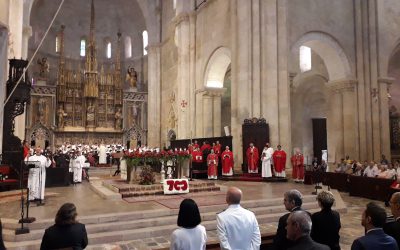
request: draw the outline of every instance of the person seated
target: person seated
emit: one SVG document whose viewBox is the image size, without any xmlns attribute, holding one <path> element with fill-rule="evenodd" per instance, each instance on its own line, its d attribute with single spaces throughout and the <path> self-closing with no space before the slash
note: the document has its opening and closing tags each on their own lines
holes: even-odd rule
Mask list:
<svg viewBox="0 0 400 250">
<path fill-rule="evenodd" d="M 332 193 L 328 191 L 321 191 L 317 196 L 318 205 L 322 210 L 313 214 L 311 218 L 312 219 L 312 223 L 311 238 L 316 242 L 329 246 L 331 250 L 340 250 L 339 240 L 340 238 L 339 232 L 341 227 L 340 216 L 338 212 L 331 209 L 335 201 L 335 199 Z"/>
<path fill-rule="evenodd" d="M 335 170 L 336 173 L 346 173 L 347 169 L 348 171 L 348 166 L 344 159 L 342 158 L 340 163 L 338 165 L 336 169 Z"/>
<path fill-rule="evenodd" d="M 374 161 L 371 161 L 367 168 L 364 169 L 364 171 L 363 176 L 368 177 L 375 177 L 379 174 L 379 170 L 377 166 Z"/>
<path fill-rule="evenodd" d="M 389 172 L 387 168 L 387 165 L 379 165 L 378 170 L 379 168 L 379 174 L 378 172 L 377 178 L 381 178 L 388 179 Z"/>
<path fill-rule="evenodd" d="M 205 227 L 201 225 L 201 218 L 199 210 L 197 205 L 195 201 L 191 199 L 185 199 L 181 202 L 177 221 L 177 225 L 181 228 L 174 230 L 171 236 L 170 250 L 191 250 L 206 249 L 207 240 L 207 236 Z"/>
<path fill-rule="evenodd" d="M 387 178 L 390 179 L 395 179 L 396 177 L 396 169 L 394 169 L 392 164 L 390 162 L 388 165 L 388 171 Z"/>
<path fill-rule="evenodd" d="M 59 249 L 69 248 L 73 249 L 84 249 L 88 244 L 88 239 L 86 229 L 84 224 L 79 223 L 76 219 L 77 215 L 77 211 L 75 205 L 71 203 L 64 203 L 60 208 L 57 213 L 55 220 L 55 224 L 45 230 L 42 240 L 40 250 Z"/>
<path fill-rule="evenodd" d="M 357 162 L 357 165 L 356 163 L 353 175 L 358 176 L 362 176 L 364 171 L 363 165 L 361 163 Z"/>
</svg>

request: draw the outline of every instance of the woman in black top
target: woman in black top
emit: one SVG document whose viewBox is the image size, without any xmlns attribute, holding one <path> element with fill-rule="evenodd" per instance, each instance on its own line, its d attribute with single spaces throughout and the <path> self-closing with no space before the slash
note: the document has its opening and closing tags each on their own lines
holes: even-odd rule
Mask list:
<svg viewBox="0 0 400 250">
<path fill-rule="evenodd" d="M 83 249 L 88 245 L 88 240 L 85 225 L 78 222 L 76 220 L 77 213 L 75 205 L 71 203 L 65 203 L 61 207 L 57 213 L 55 220 L 55 224 L 47 229 L 42 239 L 41 248 L 39 249 L 44 250 L 57 249 L 68 248 L 76 250 Z"/>
<path fill-rule="evenodd" d="M 311 238 L 315 241 L 319 243 L 327 245 L 333 250 L 340 250 L 339 239 L 339 231 L 341 227 L 340 216 L 338 212 L 331 209 L 332 205 L 333 205 L 335 200 L 333 194 L 328 191 L 321 191 L 317 196 L 317 200 L 321 210 L 320 212 L 317 212 L 312 215 L 312 223 Z"/>
</svg>

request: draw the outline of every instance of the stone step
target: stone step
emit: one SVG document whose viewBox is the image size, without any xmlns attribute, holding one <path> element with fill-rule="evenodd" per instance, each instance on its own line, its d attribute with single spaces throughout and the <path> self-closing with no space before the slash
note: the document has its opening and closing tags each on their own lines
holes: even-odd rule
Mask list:
<svg viewBox="0 0 400 250">
<path fill-rule="evenodd" d="M 169 223 L 168 225 L 154 226 L 150 227 L 131 229 L 121 228 L 116 231 L 110 231 L 94 233 L 90 232 L 89 226 L 88 228 L 87 226 L 89 242 L 92 250 L 95 245 L 108 244 L 112 244 L 118 242 L 123 242 L 141 239 L 160 237 L 162 236 L 168 238 L 177 227 L 176 224 L 176 216 Z M 7 249 L 38 249 L 41 241 L 40 239 L 32 239 L 16 242 L 6 242 Z M 260 225 L 268 223 L 277 222 L 280 216 L 286 213 L 286 211 L 280 211 L 282 212 L 271 214 L 272 213 L 257 215 L 257 220 Z M 207 232 L 216 230 L 216 225 L 215 214 L 213 214 L 213 220 L 205 221 L 204 219 L 201 224 L 206 228 Z M 308 211 L 312 213 L 318 211 L 320 211 L 318 208 L 308 209 Z"/>
<path fill-rule="evenodd" d="M 146 191 L 126 192 L 122 192 L 120 193 L 123 199 L 124 198 L 134 197 L 149 196 L 160 195 L 160 196 L 164 194 L 163 190 L 152 190 L 150 191 Z M 216 186 L 212 187 L 191 187 L 189 191 L 191 193 L 205 192 L 209 192 L 220 191 L 220 187 Z"/>
<path fill-rule="evenodd" d="M 97 221 L 92 218 L 84 218 L 80 221 L 85 224 L 89 235 L 96 235 L 99 233 L 116 231 L 116 232 L 136 229 L 145 228 L 151 228 L 155 227 L 175 225 L 177 216 L 177 210 L 169 212 L 171 213 L 157 214 L 157 217 L 150 217 L 139 219 L 138 216 L 132 216 L 131 214 L 127 214 L 121 217 L 111 217 L 101 218 Z M 4 229 L 4 240 L 10 242 L 34 240 L 41 239 L 44 233 L 44 229 L 53 224 L 52 221 L 41 222 L 40 227 L 36 225 L 36 229 L 31 228 L 31 232 L 29 234 L 15 235 L 12 230 Z M 271 205 L 267 206 L 249 207 L 250 210 L 254 212 L 257 216 L 272 215 L 268 218 L 276 219 L 286 212 L 282 205 Z M 213 210 L 201 213 L 203 222 L 211 222 L 214 227 L 209 229 L 215 229 L 216 211 L 222 211 L 222 207 L 213 207 Z M 303 207 L 306 209 L 313 209 L 318 207 L 315 201 L 311 203 L 304 203 Z M 245 208 L 249 205 L 244 202 Z M 257 203 L 257 205 L 262 205 L 262 203 Z"/>
</svg>

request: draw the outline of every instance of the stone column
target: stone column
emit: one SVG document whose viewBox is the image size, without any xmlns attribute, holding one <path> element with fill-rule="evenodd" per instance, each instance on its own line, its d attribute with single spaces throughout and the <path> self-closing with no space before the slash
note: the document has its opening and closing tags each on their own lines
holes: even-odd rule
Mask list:
<svg viewBox="0 0 400 250">
<path fill-rule="evenodd" d="M 213 137 L 213 99 L 212 95 L 204 94 L 203 99 L 203 133 L 204 137 Z"/>
<path fill-rule="evenodd" d="M 331 90 L 331 95 L 327 123 L 328 149 L 328 163 L 339 162 L 345 155 L 349 155 L 351 158 L 358 157 L 357 146 L 356 148 L 357 143 L 355 135 L 357 127 L 355 126 L 357 117 L 355 111 L 355 102 L 354 104 L 355 95 L 354 88 L 356 81 L 351 79 L 345 79 L 341 80 L 331 81 L 327 83 L 327 87 Z"/>
<path fill-rule="evenodd" d="M 175 25 L 175 43 L 178 49 L 178 65 L 177 88 L 177 101 L 179 106 L 182 102 L 186 102 L 186 106 L 181 108 L 178 115 L 177 138 L 179 139 L 190 138 L 190 112 L 192 104 L 190 98 L 190 92 L 191 88 L 190 79 L 190 69 L 191 69 L 189 60 L 190 58 L 190 27 L 189 14 L 185 12 L 178 14 L 174 19 Z"/>
<path fill-rule="evenodd" d="M 213 137 L 220 137 L 221 135 L 221 95 L 219 94 L 217 94 L 213 96 Z"/>
<path fill-rule="evenodd" d="M 380 109 L 380 122 L 381 122 L 380 126 L 381 130 L 380 129 L 381 139 L 381 151 L 380 153 L 385 155 L 388 160 L 391 161 L 390 139 L 390 135 L 389 104 L 389 89 L 391 84 L 395 82 L 395 78 L 387 77 L 379 77 L 378 81 L 380 89 L 379 91 Z"/>
<path fill-rule="evenodd" d="M 148 97 L 148 145 L 151 147 L 156 147 L 160 146 L 161 140 L 161 108 L 160 104 L 161 96 L 161 80 L 160 76 L 161 68 L 161 50 L 159 45 L 152 45 L 148 47 L 148 72 L 152 72 L 148 74 L 148 88 L 149 90 Z"/>
</svg>

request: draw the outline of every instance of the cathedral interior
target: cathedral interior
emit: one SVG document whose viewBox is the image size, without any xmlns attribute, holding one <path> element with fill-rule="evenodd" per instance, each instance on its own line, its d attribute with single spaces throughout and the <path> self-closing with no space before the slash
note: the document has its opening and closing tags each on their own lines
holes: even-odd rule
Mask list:
<svg viewBox="0 0 400 250">
<path fill-rule="evenodd" d="M 245 119 L 265 119 L 269 126 L 269 142 L 275 147 L 279 144 L 292 155 L 294 148 L 299 148 L 310 161 L 317 151 L 328 150 L 328 162 L 333 163 L 347 155 L 358 160 L 379 160 L 382 154 L 394 159 L 400 157 L 399 112 L 400 107 L 399 30 L 400 3 L 395 0 L 372 1 L 368 0 L 241 1 L 229 0 L 117 0 L 110 2 L 106 0 L 82 1 L 2 0 L 0 16 L 0 72 L 2 89 L 6 87 L 9 58 L 29 60 L 28 74 L 31 85 L 31 99 L 22 115 L 15 117 L 14 133 L 20 138 L 42 147 L 56 147 L 66 142 L 74 144 L 103 142 L 135 146 L 139 143 L 155 147 L 168 146 L 173 137 L 180 139 L 214 137 L 232 135 L 236 162 L 242 162 L 243 145 L 242 126 Z M 6 99 L 4 90 L 0 96 L 1 107 Z M 0 109 L 0 119 L 4 119 L 4 110 Z"/>
</svg>

